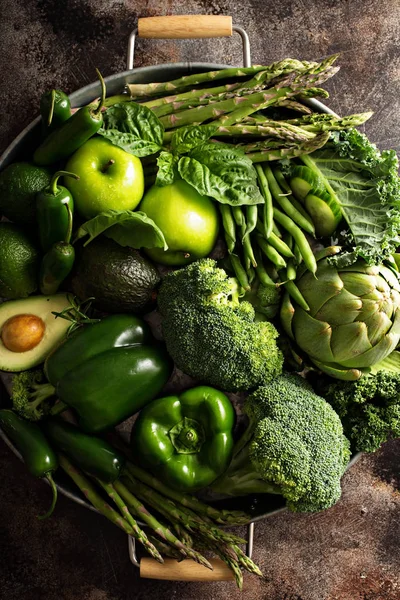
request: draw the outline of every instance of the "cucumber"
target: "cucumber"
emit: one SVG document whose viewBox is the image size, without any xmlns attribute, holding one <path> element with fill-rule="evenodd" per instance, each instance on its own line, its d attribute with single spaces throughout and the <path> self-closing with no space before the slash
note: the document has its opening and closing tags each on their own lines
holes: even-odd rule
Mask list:
<svg viewBox="0 0 400 600">
<path fill-rule="evenodd" d="M 308 194 L 311 192 L 319 190 L 324 190 L 325 186 L 319 176 L 312 171 L 313 170 L 306 166 L 296 166 L 293 170 L 290 180 L 290 186 L 296 198 L 303 202 Z"/>
<path fill-rule="evenodd" d="M 304 200 L 304 205 L 312 220 L 315 228 L 316 235 L 319 237 L 326 237 L 332 235 L 342 219 L 342 215 L 340 207 L 334 198 L 327 192 L 318 191 L 309 193 Z"/>
</svg>

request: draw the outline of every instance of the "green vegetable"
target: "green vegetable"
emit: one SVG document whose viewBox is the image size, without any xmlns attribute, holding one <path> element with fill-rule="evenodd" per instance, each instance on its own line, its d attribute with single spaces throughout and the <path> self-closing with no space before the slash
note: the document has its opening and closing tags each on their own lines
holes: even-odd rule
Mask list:
<svg viewBox="0 0 400 600">
<path fill-rule="evenodd" d="M 103 115 L 103 124 L 97 133 L 125 151 L 138 157 L 144 157 L 158 152 L 161 150 L 163 142 L 164 128 L 155 114 L 147 107 L 131 101 L 117 104 L 107 108 Z"/>
<path fill-rule="evenodd" d="M 235 412 L 229 398 L 219 391 L 208 386 L 201 386 L 188 390 L 179 396 L 170 396 L 157 399 L 143 408 L 132 430 L 131 441 L 134 454 L 141 465 L 147 468 L 174 489 L 187 493 L 206 487 L 227 469 L 232 456 L 233 441 L 232 434 L 235 418 Z"/>
<path fill-rule="evenodd" d="M 42 120 L 42 132 L 44 137 L 61 125 L 71 117 L 71 107 L 69 98 L 63 91 L 54 89 L 43 94 L 40 101 L 40 112 Z"/>
<path fill-rule="evenodd" d="M 63 282 L 71 272 L 75 261 L 75 252 L 74 248 L 70 243 L 72 231 L 72 212 L 69 205 L 65 204 L 64 206 L 68 215 L 68 228 L 64 240 L 53 244 L 49 251 L 44 256 L 41 263 L 40 276 L 40 290 L 43 295 L 52 295 L 56 293 Z"/>
<path fill-rule="evenodd" d="M 89 433 L 97 433 L 111 428 L 139 410 L 159 393 L 171 374 L 171 364 L 163 348 L 152 343 L 143 343 L 148 337 L 147 329 L 144 323 L 136 317 L 127 315 L 112 315 L 97 323 L 81 327 L 47 358 L 45 367 L 48 379 L 55 387 L 58 396 L 65 405 L 75 409 L 79 417 L 79 423 L 82 429 Z"/>
<path fill-rule="evenodd" d="M 290 510 L 298 512 L 312 512 L 327 509 L 337 502 L 341 494 L 340 480 L 350 459 L 349 443 L 343 433 L 342 425 L 338 416 L 329 404 L 322 398 L 314 393 L 310 385 L 297 375 L 285 375 L 276 378 L 269 384 L 259 388 L 245 400 L 244 410 L 249 418 L 248 427 L 234 449 L 234 457 L 226 474 L 213 485 L 213 489 L 229 495 L 242 495 L 254 493 L 277 493 L 283 495 Z"/>
<path fill-rule="evenodd" d="M 350 440 L 352 447 L 355 451 L 373 452 L 379 449 L 381 445 L 391 438 L 400 437 L 400 373 L 382 370 L 375 375 L 364 376 L 356 382 L 343 382 L 318 376 L 318 380 L 313 384 L 316 390 L 330 403 L 341 419 L 345 433 Z"/>
<path fill-rule="evenodd" d="M 63 171 L 57 171 L 53 176 L 49 185 L 36 195 L 36 213 L 39 237 L 42 250 L 46 253 L 50 250 L 55 243 L 65 240 L 69 230 L 70 220 L 68 211 L 64 210 L 67 204 L 73 213 L 74 208 L 73 198 L 69 191 L 63 186 L 57 186 L 58 179 L 63 175 L 67 175 L 76 179 L 80 179 L 77 175 Z"/>
<path fill-rule="evenodd" d="M 47 479 L 51 486 L 53 495 L 52 503 L 49 510 L 46 514 L 38 517 L 42 519 L 49 517 L 54 510 L 57 499 L 57 489 L 53 480 L 52 475 L 58 466 L 58 462 L 57 458 L 40 429 L 36 424 L 25 420 L 10 410 L 4 409 L 0 411 L 0 426 L 15 445 L 20 453 L 28 470 L 33 476 Z"/>
<path fill-rule="evenodd" d="M 42 143 L 36 150 L 33 157 L 35 164 L 42 166 L 50 165 L 67 158 L 71 155 L 89 139 L 98 132 L 103 122 L 102 112 L 101 112 L 105 98 L 106 92 L 104 81 L 98 70 L 96 69 L 102 88 L 102 95 L 97 107 L 95 108 L 88 106 L 81 108 L 58 128 L 53 131 Z"/>
<path fill-rule="evenodd" d="M 359 379 L 364 370 L 381 361 L 395 349 L 400 339 L 400 282 L 397 274 L 386 266 L 369 266 L 361 259 L 350 265 L 331 264 L 330 247 L 317 258 L 316 278 L 299 267 L 296 285 L 310 308 L 308 313 L 295 302 L 292 307 L 293 313 L 290 328 L 291 334 L 296 343 L 318 368 L 336 378 L 352 380 Z"/>
<path fill-rule="evenodd" d="M 150 248 L 159 247 L 165 250 L 168 248 L 163 234 L 159 227 L 143 212 L 137 211 L 123 210 L 119 211 L 111 209 L 101 213 L 81 225 L 75 234 L 74 243 L 79 239 L 89 236 L 84 243 L 86 247 L 93 239 L 102 234 L 118 243 L 121 246 L 134 248 L 138 249 L 143 247 Z"/>
<path fill-rule="evenodd" d="M 318 237 L 328 237 L 334 233 L 342 219 L 342 215 L 340 207 L 332 196 L 326 192 L 319 192 L 317 193 L 309 193 L 304 200 L 304 205 L 312 219 L 315 227 L 315 232 Z"/>
<path fill-rule="evenodd" d="M 378 264 L 394 252 L 399 244 L 400 214 L 400 180 L 398 174 L 398 160 L 394 151 L 379 152 L 375 146 L 369 142 L 366 136 L 353 129 L 332 133 L 329 143 L 322 149 L 309 156 L 303 156 L 302 160 L 322 181 L 326 189 L 340 208 L 351 234 L 350 241 L 356 253 L 370 264 Z"/>
<path fill-rule="evenodd" d="M 42 423 L 42 428 L 53 447 L 67 455 L 75 464 L 86 472 L 93 476 L 101 479 L 107 483 L 113 483 L 121 474 L 125 461 L 124 457 L 106 441 L 100 438 L 84 433 L 76 426 L 61 419 L 54 419 L 47 419 Z"/>
<path fill-rule="evenodd" d="M 41 419 L 46 415 L 49 414 L 55 399 L 55 395 L 54 387 L 50 384 L 45 382 L 45 378 L 41 369 L 32 370 L 16 374 L 13 378 L 11 397 L 13 409 L 21 416 L 26 419 L 32 421 L 37 421 Z"/>
<path fill-rule="evenodd" d="M 255 311 L 255 321 L 261 321 L 274 318 L 278 314 L 281 293 L 279 288 L 271 280 L 271 284 L 265 285 L 260 281 L 256 280 L 251 286 L 251 290 L 244 295 L 243 299 L 251 303 Z"/>
<path fill-rule="evenodd" d="M 196 379 L 228 391 L 252 389 L 261 383 L 267 381 L 281 373 L 282 357 L 276 345 L 277 332 L 271 323 L 254 323 L 254 308 L 247 302 L 239 302 L 239 287 L 236 278 L 229 278 L 223 270 L 216 267 L 216 262 L 210 259 L 202 259 L 184 268 L 168 274 L 163 281 L 158 296 L 158 305 L 163 318 L 163 332 L 169 353 L 179 368 Z"/>
</svg>

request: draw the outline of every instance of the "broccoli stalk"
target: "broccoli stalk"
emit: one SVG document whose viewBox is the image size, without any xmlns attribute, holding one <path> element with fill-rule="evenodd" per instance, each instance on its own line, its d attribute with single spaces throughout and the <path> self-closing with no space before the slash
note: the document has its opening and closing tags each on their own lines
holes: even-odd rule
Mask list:
<svg viewBox="0 0 400 600">
<path fill-rule="evenodd" d="M 244 411 L 249 418 L 249 425 L 234 449 L 234 456 L 228 471 L 212 486 L 214 490 L 229 495 L 245 495 L 255 493 L 283 494 L 289 509 L 300 512 L 310 512 L 324 510 L 336 503 L 341 494 L 340 480 L 350 458 L 349 441 L 345 438 L 339 416 L 324 399 L 316 395 L 309 384 L 299 376 L 286 374 L 278 377 L 269 384 L 259 388 L 245 400 Z"/>
<path fill-rule="evenodd" d="M 35 370 L 20 373 L 13 378 L 13 384 L 11 398 L 14 410 L 23 417 L 32 421 L 37 421 L 50 412 L 53 406 L 51 399 L 55 400 L 55 387 L 45 381 L 44 375 L 42 370 Z"/>
</svg>

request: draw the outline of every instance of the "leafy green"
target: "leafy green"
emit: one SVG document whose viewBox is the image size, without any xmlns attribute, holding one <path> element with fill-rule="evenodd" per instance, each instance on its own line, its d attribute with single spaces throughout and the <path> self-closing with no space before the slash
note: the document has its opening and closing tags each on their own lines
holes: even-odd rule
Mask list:
<svg viewBox="0 0 400 600">
<path fill-rule="evenodd" d="M 207 195 L 222 203 L 235 206 L 240 205 L 252 205 L 265 202 L 257 185 L 257 174 L 250 159 L 246 157 L 242 151 L 222 143 L 203 142 L 190 151 L 189 156 L 184 156 L 179 160 L 178 167 L 181 177 L 191 185 L 202 195 Z"/>
<path fill-rule="evenodd" d="M 210 124 L 209 125 L 189 126 L 179 128 L 174 134 L 171 141 L 171 147 L 173 152 L 176 153 L 183 154 L 188 152 L 202 143 L 206 141 L 215 133 L 218 128 L 217 126 Z"/>
<path fill-rule="evenodd" d="M 171 153 L 166 151 L 162 151 L 157 159 L 157 164 L 158 168 L 156 180 L 155 184 L 160 187 L 172 184 L 179 176 L 177 169 L 179 158 L 175 155 Z"/>
<path fill-rule="evenodd" d="M 395 151 L 380 151 L 365 136 L 354 129 L 331 133 L 331 139 L 325 147 L 307 156 L 302 156 L 301 160 L 321 177 L 329 192 L 339 204 L 350 231 L 350 242 L 355 252 L 370 264 L 378 264 L 394 252 L 400 242 L 400 180 L 398 176 L 398 160 Z"/>
<path fill-rule="evenodd" d="M 159 247 L 165 250 L 168 248 L 163 233 L 154 222 L 144 212 L 125 210 L 120 211 L 114 210 L 109 210 L 99 214 L 79 227 L 75 236 L 74 242 L 88 235 L 89 237 L 83 245 L 86 246 L 99 235 L 103 234 L 112 239 L 122 246 L 128 246 L 137 249 L 144 247 L 149 248 Z"/>
<path fill-rule="evenodd" d="M 103 126 L 98 133 L 120 148 L 138 157 L 142 157 L 153 154 L 161 150 L 164 133 L 164 127 L 155 114 L 148 108 L 134 102 L 125 102 L 116 104 L 110 107 L 104 112 L 103 119 L 104 121 Z"/>
</svg>

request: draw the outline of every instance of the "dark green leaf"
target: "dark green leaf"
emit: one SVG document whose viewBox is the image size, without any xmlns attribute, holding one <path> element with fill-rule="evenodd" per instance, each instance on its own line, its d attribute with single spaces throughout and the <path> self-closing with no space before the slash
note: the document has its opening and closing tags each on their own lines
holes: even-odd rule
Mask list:
<svg viewBox="0 0 400 600">
<path fill-rule="evenodd" d="M 163 233 L 153 221 L 145 213 L 126 210 L 122 211 L 109 210 L 99 214 L 79 227 L 75 236 L 74 242 L 88 235 L 90 237 L 85 241 L 84 246 L 88 244 L 99 235 L 103 234 L 112 239 L 122 246 L 128 246 L 137 249 L 159 247 L 165 250 L 168 248 Z"/>
<path fill-rule="evenodd" d="M 177 130 L 172 137 L 171 144 L 172 151 L 179 154 L 183 154 L 188 152 L 196 147 L 203 142 L 207 141 L 216 131 L 219 127 L 209 124 L 211 125 L 190 126 L 182 127 Z"/>
<path fill-rule="evenodd" d="M 138 157 L 143 157 L 158 152 L 162 147 L 164 131 L 164 127 L 154 113 L 148 108 L 134 102 L 124 102 L 109 107 L 104 113 L 103 117 L 104 121 L 103 126 L 98 133 L 120 148 Z"/>
<path fill-rule="evenodd" d="M 156 180 L 155 184 L 160 187 L 172 184 L 179 175 L 177 168 L 179 158 L 167 151 L 162 151 L 157 159 L 157 164 L 158 168 Z"/>
<path fill-rule="evenodd" d="M 226 144 L 204 142 L 192 150 L 188 157 L 181 157 L 178 166 L 181 177 L 195 188 L 200 194 L 209 196 L 222 203 L 234 206 L 241 205 L 252 205 L 265 202 L 257 186 L 257 174 L 251 161 L 241 151 Z"/>
</svg>

